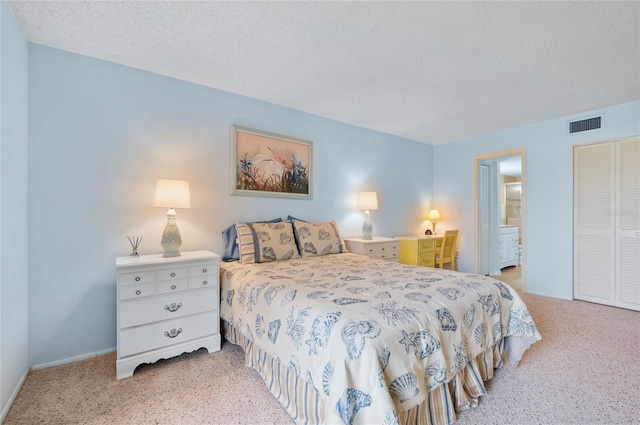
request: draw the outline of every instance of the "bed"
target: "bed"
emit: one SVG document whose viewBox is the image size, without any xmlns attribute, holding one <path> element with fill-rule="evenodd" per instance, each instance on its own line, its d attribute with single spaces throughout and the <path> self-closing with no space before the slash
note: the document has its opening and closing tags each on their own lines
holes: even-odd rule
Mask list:
<svg viewBox="0 0 640 425">
<path fill-rule="evenodd" d="M 344 252 L 341 246 L 334 255 L 300 255 L 276 261 L 244 263 L 238 261 L 221 264 L 221 315 L 226 340 L 244 347 L 246 364 L 258 371 L 271 391 L 297 423 L 372 424 L 448 424 L 455 421 L 456 413 L 475 406 L 485 391 L 484 384 L 503 363 L 503 354 L 511 364 L 516 365 L 526 349 L 540 337 L 526 306 L 514 290 L 505 284 L 489 277 L 437 269 L 405 265 Z M 254 245 L 258 246 L 260 231 L 252 228 Z"/>
</svg>

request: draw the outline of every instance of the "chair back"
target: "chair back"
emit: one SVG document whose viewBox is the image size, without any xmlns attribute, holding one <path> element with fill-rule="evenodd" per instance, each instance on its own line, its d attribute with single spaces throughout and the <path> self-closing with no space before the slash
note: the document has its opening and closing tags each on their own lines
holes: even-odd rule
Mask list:
<svg viewBox="0 0 640 425">
<path fill-rule="evenodd" d="M 459 230 L 447 230 L 444 234 L 441 249 L 441 255 L 444 259 L 448 259 L 454 256 L 455 250 L 458 234 Z"/>
<path fill-rule="evenodd" d="M 450 264 L 451 270 L 456 270 L 455 260 L 456 248 L 456 244 L 459 230 L 446 230 L 443 237 L 442 243 L 439 250 L 436 250 L 435 262 L 435 266 L 443 269 L 445 264 Z"/>
</svg>

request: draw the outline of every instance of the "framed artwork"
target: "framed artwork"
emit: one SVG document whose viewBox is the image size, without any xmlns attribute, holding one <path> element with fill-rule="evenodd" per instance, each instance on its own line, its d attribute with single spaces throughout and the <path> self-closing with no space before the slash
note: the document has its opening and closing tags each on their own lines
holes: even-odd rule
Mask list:
<svg viewBox="0 0 640 425">
<path fill-rule="evenodd" d="M 231 155 L 231 195 L 308 199 L 312 199 L 312 172 L 313 146 L 311 141 L 269 133 L 238 126 L 232 126 L 230 151 Z"/>
</svg>

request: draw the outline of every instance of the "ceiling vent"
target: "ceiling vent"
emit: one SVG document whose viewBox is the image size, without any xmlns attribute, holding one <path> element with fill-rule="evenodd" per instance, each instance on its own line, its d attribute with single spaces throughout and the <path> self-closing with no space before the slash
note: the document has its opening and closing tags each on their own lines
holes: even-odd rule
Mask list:
<svg viewBox="0 0 640 425">
<path fill-rule="evenodd" d="M 579 133 L 581 132 L 597 130 L 602 128 L 603 116 L 599 116 L 576 121 L 569 122 L 569 134 Z"/>
</svg>

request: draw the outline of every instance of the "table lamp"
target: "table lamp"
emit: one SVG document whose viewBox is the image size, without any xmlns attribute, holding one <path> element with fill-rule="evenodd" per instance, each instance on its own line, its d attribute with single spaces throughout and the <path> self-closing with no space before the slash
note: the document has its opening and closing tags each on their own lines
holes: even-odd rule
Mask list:
<svg viewBox="0 0 640 425">
<path fill-rule="evenodd" d="M 378 209 L 377 196 L 377 192 L 360 192 L 358 200 L 358 208 L 365 210 L 364 214 L 365 218 L 362 228 L 363 236 L 363 240 L 372 240 L 373 229 L 372 224 L 370 217 L 370 210 L 374 210 Z"/>
<path fill-rule="evenodd" d="M 432 221 L 433 229 L 433 233 L 435 236 L 436 232 L 435 230 L 436 226 L 436 221 L 440 219 L 441 218 L 440 215 L 439 211 L 436 209 L 434 209 L 429 211 L 428 216 L 427 218 Z"/>
<path fill-rule="evenodd" d="M 181 255 L 179 249 L 182 243 L 180 232 L 176 223 L 176 208 L 190 208 L 190 201 L 189 182 L 180 180 L 158 179 L 156 186 L 154 202 L 154 207 L 169 208 L 167 214 L 167 223 L 164 229 L 161 244 L 163 251 L 163 257 L 176 257 Z"/>
</svg>

